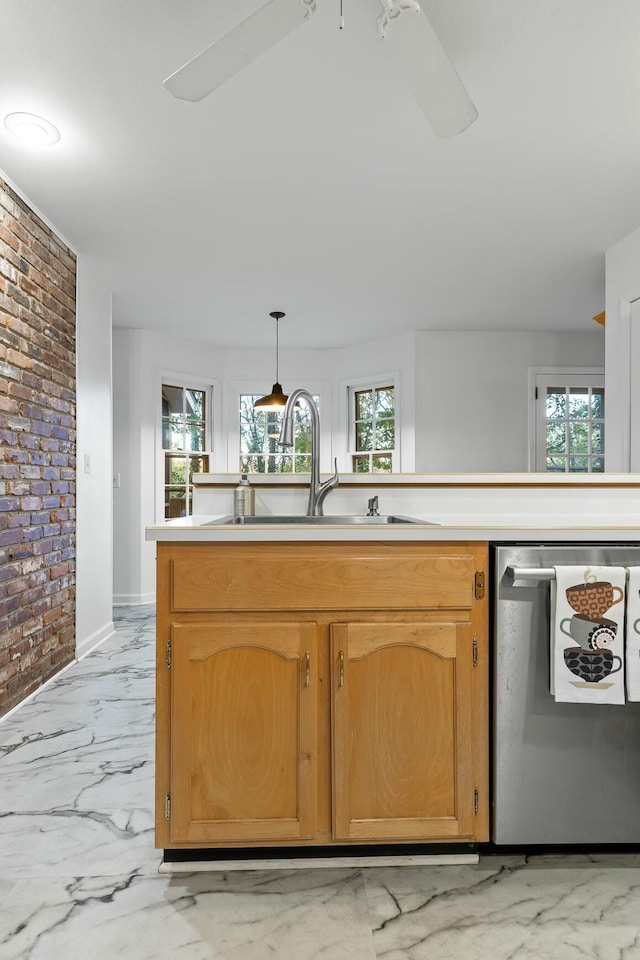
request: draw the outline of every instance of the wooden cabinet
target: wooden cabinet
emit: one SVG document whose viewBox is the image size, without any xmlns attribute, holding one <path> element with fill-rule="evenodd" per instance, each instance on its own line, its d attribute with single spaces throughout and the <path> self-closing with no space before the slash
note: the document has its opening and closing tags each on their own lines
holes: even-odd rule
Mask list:
<svg viewBox="0 0 640 960">
<path fill-rule="evenodd" d="M 452 623 L 380 623 L 344 623 L 331 626 L 332 670 L 332 738 L 333 834 L 336 840 L 413 840 L 427 837 L 445 840 L 473 834 L 472 725 L 472 652 L 469 625 Z"/>
<path fill-rule="evenodd" d="M 487 546 L 469 543 L 162 543 L 158 543 L 156 844 L 166 848 L 318 844 L 479 841 L 488 837 L 487 603 L 476 585 L 476 574 L 487 570 Z"/>
<path fill-rule="evenodd" d="M 276 841 L 309 838 L 315 834 L 317 678 L 316 638 L 314 624 L 263 620 L 250 623 L 174 624 L 171 631 L 171 807 L 170 832 L 172 841 L 205 843 L 260 838 Z"/>
</svg>

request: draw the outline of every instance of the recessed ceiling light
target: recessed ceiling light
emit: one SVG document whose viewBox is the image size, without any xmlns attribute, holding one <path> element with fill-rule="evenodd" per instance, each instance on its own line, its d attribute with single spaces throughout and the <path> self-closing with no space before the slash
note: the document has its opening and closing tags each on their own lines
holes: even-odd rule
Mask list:
<svg viewBox="0 0 640 960">
<path fill-rule="evenodd" d="M 60 133 L 54 125 L 44 118 L 29 113 L 15 112 L 6 116 L 4 122 L 6 128 L 23 143 L 33 146 L 45 146 L 55 144 L 60 138 Z"/>
</svg>

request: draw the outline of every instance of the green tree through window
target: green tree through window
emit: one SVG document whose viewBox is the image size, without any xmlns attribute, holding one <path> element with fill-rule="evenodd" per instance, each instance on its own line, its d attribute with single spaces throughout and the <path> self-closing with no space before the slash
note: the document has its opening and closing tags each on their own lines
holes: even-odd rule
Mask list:
<svg viewBox="0 0 640 960">
<path fill-rule="evenodd" d="M 546 471 L 551 472 L 604 472 L 604 388 L 548 386 L 546 396 Z"/>
<path fill-rule="evenodd" d="M 302 404 L 294 410 L 294 447 L 288 449 L 280 446 L 278 442 L 282 418 L 282 411 L 266 411 L 254 407 L 254 403 L 259 398 L 259 394 L 241 394 L 240 399 L 240 449 L 239 464 L 240 472 L 249 473 L 308 473 L 311 468 L 311 416 L 307 406 Z M 320 398 L 314 397 L 318 406 Z"/>
<path fill-rule="evenodd" d="M 192 514 L 193 474 L 207 472 L 209 468 L 209 456 L 206 451 L 207 423 L 208 412 L 206 390 L 167 384 L 162 385 L 162 444 L 164 452 L 164 490 L 165 518 L 169 519 Z"/>
<path fill-rule="evenodd" d="M 395 406 L 394 387 L 390 385 L 352 390 L 353 412 L 353 441 L 352 468 L 354 473 L 393 472 L 393 454 L 395 447 Z"/>
</svg>

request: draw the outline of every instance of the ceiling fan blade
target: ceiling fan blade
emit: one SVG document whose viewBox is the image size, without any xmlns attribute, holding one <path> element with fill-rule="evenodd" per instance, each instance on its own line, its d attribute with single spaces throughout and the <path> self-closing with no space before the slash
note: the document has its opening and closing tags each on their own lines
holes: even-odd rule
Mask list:
<svg viewBox="0 0 640 960">
<path fill-rule="evenodd" d="M 441 138 L 451 137 L 462 132 L 478 117 L 478 112 L 424 12 L 417 3 L 405 0 L 386 2 L 382 0 L 385 11 L 379 19 L 379 33 L 396 67 L 414 96 L 436 135 Z"/>
<path fill-rule="evenodd" d="M 164 86 L 176 98 L 189 101 L 199 101 L 230 78 L 311 17 L 316 9 L 317 0 L 270 0 L 227 34 L 201 52 L 164 81 Z"/>
</svg>

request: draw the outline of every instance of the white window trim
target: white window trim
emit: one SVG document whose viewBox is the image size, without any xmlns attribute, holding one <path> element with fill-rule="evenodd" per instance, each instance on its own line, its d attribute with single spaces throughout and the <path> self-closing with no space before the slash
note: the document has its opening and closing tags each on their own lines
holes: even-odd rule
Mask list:
<svg viewBox="0 0 640 960">
<path fill-rule="evenodd" d="M 223 403 L 223 423 L 226 429 L 226 462 L 223 472 L 239 474 L 240 432 L 239 413 L 240 395 L 245 394 L 256 394 L 265 395 L 271 392 L 273 381 L 253 380 L 243 380 L 225 381 Z M 295 385 L 283 384 L 285 395 L 301 386 L 311 394 L 319 397 L 320 409 L 320 472 L 328 473 L 333 471 L 332 453 L 334 442 L 331 383 L 326 381 L 306 381 Z M 300 476 L 309 475 L 301 473 Z"/>
<path fill-rule="evenodd" d="M 346 473 L 353 473 L 352 458 L 355 451 L 351 448 L 354 443 L 354 430 L 352 414 L 353 408 L 353 395 L 356 390 L 375 388 L 382 386 L 393 386 L 394 392 L 395 428 L 395 447 L 392 453 L 392 473 L 398 473 L 401 469 L 401 403 L 400 374 L 397 370 L 341 381 L 340 390 L 343 399 L 340 412 L 338 434 L 340 454 L 338 460 L 339 469 Z"/>
<path fill-rule="evenodd" d="M 220 453 L 223 446 L 222 439 L 222 414 L 220 401 L 220 386 L 219 381 L 168 370 L 162 369 L 156 371 L 155 382 L 156 411 L 155 424 L 155 476 L 154 480 L 155 498 L 154 512 L 157 524 L 165 521 L 164 508 L 164 469 L 165 453 L 162 441 L 162 388 L 164 384 L 184 388 L 194 387 L 206 392 L 210 414 L 206 421 L 206 448 L 202 453 L 209 456 L 209 468 L 211 473 L 220 471 Z"/>
<path fill-rule="evenodd" d="M 539 384 L 539 379 L 546 378 L 556 378 L 559 385 L 564 384 L 570 386 L 575 379 L 575 386 L 591 385 L 605 387 L 605 371 L 603 367 L 531 367 L 528 371 L 529 399 L 529 437 L 528 468 L 529 472 L 546 472 L 546 418 L 543 418 L 540 412 L 543 408 L 540 402 L 536 400 L 536 388 Z M 602 377 L 602 383 L 593 382 L 596 377 Z M 606 431 L 605 433 L 605 466 L 606 462 Z M 606 396 L 605 398 L 605 426 L 606 422 Z M 585 383 L 586 379 L 592 382 Z"/>
</svg>

